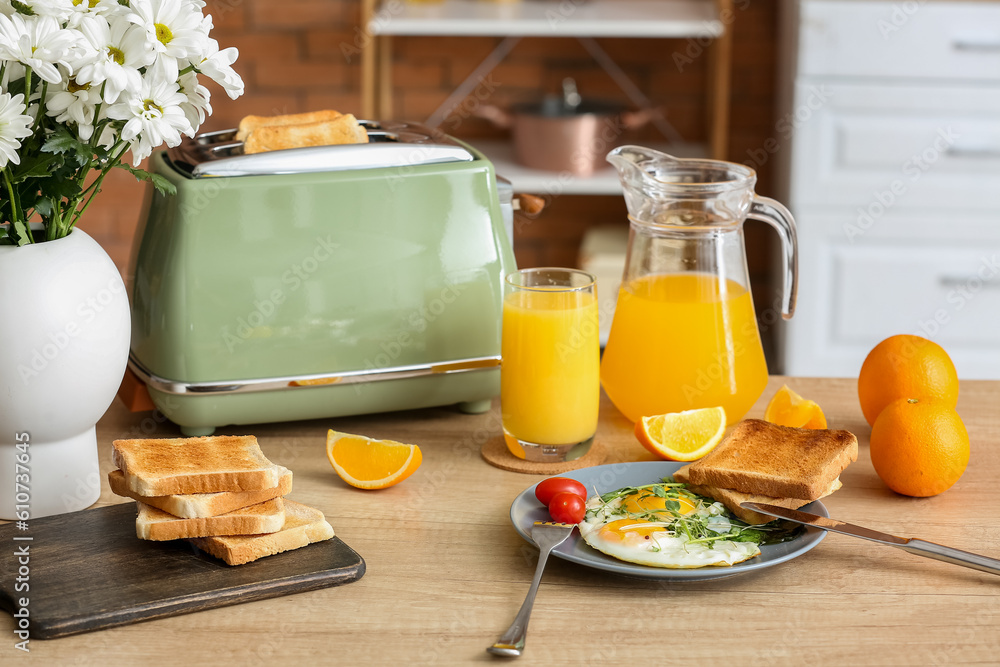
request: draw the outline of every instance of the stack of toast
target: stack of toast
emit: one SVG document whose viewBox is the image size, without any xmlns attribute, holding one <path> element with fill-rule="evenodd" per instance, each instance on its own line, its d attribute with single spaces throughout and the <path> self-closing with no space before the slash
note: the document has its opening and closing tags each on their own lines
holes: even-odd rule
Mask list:
<svg viewBox="0 0 1000 667">
<path fill-rule="evenodd" d="M 345 114 L 332 110 L 275 116 L 246 116 L 241 121 L 234 139 L 243 142 L 243 154 L 252 154 L 276 150 L 314 146 L 346 144 L 368 143 L 368 133 L 352 114 Z"/>
<path fill-rule="evenodd" d="M 760 420 L 748 419 L 737 424 L 721 443 L 705 457 L 678 470 L 673 476 L 676 481 L 686 483 L 692 492 L 720 501 L 738 517 L 750 524 L 765 524 L 774 518 L 740 507 L 743 502 L 765 503 L 795 509 L 828 495 L 841 487 L 839 475 L 852 462 L 857 461 L 858 447 L 856 436 L 845 430 L 818 430 L 784 427 Z"/>
<path fill-rule="evenodd" d="M 231 565 L 237 565 L 334 537 L 333 529 L 320 511 L 284 498 L 292 489 L 292 472 L 267 460 L 253 436 L 214 436 L 193 438 L 116 440 L 113 444 L 113 460 L 118 469 L 109 472 L 109 483 L 114 494 L 137 500 L 136 530 L 138 538 L 156 541 L 186 539 L 196 546 Z"/>
</svg>

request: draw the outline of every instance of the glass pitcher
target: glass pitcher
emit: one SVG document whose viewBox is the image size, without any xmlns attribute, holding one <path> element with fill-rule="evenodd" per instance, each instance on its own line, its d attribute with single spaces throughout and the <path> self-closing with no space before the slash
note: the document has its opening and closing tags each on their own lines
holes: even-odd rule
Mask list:
<svg viewBox="0 0 1000 667">
<path fill-rule="evenodd" d="M 609 153 L 608 159 L 619 171 L 630 220 L 630 236 L 625 270 L 610 334 L 601 365 L 601 384 L 616 407 L 629 419 L 703 407 L 724 406 L 729 424 L 739 421 L 762 394 L 769 378 L 750 292 L 742 222 L 749 217 L 767 222 L 777 230 L 783 245 L 783 285 L 782 316 L 789 320 L 795 307 L 797 271 L 795 224 L 789 211 L 777 201 L 755 195 L 756 172 L 743 165 L 705 159 L 681 159 L 647 148 L 623 145 Z"/>
</svg>

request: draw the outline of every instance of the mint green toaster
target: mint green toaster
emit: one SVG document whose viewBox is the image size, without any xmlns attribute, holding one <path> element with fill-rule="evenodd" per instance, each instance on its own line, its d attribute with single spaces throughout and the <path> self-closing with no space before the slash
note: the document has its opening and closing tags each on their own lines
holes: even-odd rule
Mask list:
<svg viewBox="0 0 1000 667">
<path fill-rule="evenodd" d="M 369 134 L 369 144 L 315 147 L 245 155 L 232 130 L 206 134 L 152 157 L 151 169 L 177 186 L 176 196 L 148 192 L 131 257 L 132 340 L 129 367 L 145 382 L 155 406 L 187 435 L 205 435 L 224 425 L 330 417 L 453 404 L 470 413 L 486 410 L 499 391 L 500 335 L 504 275 L 515 269 L 510 237 L 510 190 L 498 184 L 492 163 L 471 146 L 416 124 L 362 122 Z"/>
</svg>

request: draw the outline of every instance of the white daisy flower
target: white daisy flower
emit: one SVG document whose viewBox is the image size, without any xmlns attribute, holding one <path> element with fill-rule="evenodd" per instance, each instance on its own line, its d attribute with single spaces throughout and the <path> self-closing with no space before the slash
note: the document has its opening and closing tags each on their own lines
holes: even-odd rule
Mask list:
<svg viewBox="0 0 1000 667">
<path fill-rule="evenodd" d="M 21 140 L 31 135 L 32 118 L 24 114 L 24 98 L 21 93 L 12 97 L 8 92 L 0 93 L 0 168 L 6 167 L 8 163 L 20 164 L 20 158 L 17 152 L 21 145 Z"/>
<path fill-rule="evenodd" d="M 68 61 L 71 57 L 81 35 L 77 30 L 62 29 L 58 21 L 50 16 L 35 16 L 23 17 L 19 13 L 11 16 L 0 15 L 0 58 L 18 61 L 31 68 L 42 79 L 55 85 L 62 81 L 62 76 L 56 65 L 62 64 L 69 68 Z"/>
<path fill-rule="evenodd" d="M 23 4 L 27 6 L 38 16 L 46 16 L 54 18 L 61 23 L 67 20 L 74 8 L 72 0 L 21 0 Z"/>
<path fill-rule="evenodd" d="M 142 27 L 146 33 L 148 47 L 156 52 L 156 62 L 152 65 L 163 79 L 176 80 L 179 72 L 177 61 L 196 56 L 204 51 L 208 37 L 207 33 L 203 28 L 203 16 L 199 6 L 187 0 L 131 0 L 130 4 L 131 12 L 128 16 L 128 20 Z"/>
<path fill-rule="evenodd" d="M 100 87 L 87 83 L 79 83 L 74 79 L 69 79 L 59 89 L 54 91 L 50 88 L 50 92 L 46 100 L 46 114 L 54 117 L 57 122 L 76 124 L 79 138 L 84 142 L 89 141 L 93 134 L 94 128 L 96 106 L 102 102 Z"/>
<path fill-rule="evenodd" d="M 180 76 L 178 81 L 181 91 L 188 100 L 180 105 L 192 127 L 188 135 L 194 137 L 198 128 L 204 121 L 207 115 L 212 114 L 212 108 L 210 104 L 210 91 L 200 84 L 197 74 L 193 71 Z"/>
<path fill-rule="evenodd" d="M 193 59 L 192 62 L 198 71 L 204 74 L 223 87 L 230 98 L 235 99 L 244 93 L 244 82 L 231 66 L 238 57 L 238 50 L 234 47 L 219 50 L 219 46 L 216 40 L 209 38 L 207 42 L 207 47 L 201 54 L 201 59 Z"/>
<path fill-rule="evenodd" d="M 97 55 L 79 67 L 76 78 L 79 82 L 86 82 L 96 85 L 106 83 L 104 90 L 105 100 L 110 103 L 116 102 L 122 91 L 128 89 L 138 89 L 142 78 L 138 68 L 150 65 L 156 54 L 147 48 L 144 30 L 121 17 L 115 17 L 110 24 L 104 17 L 90 17 L 82 21 L 79 28 L 90 46 L 96 49 Z"/>
<path fill-rule="evenodd" d="M 18 81 L 25 77 L 25 70 L 23 65 L 15 61 L 6 61 L 2 77 L 0 77 L 0 91 L 8 90 L 11 82 Z"/>
<path fill-rule="evenodd" d="M 70 0 L 71 10 L 66 21 L 68 27 L 75 28 L 79 28 L 80 24 L 86 19 L 95 15 L 109 17 L 117 13 L 122 13 L 123 7 L 117 0 Z"/>
<path fill-rule="evenodd" d="M 121 133 L 121 139 L 130 143 L 134 166 L 138 166 L 154 149 L 165 143 L 169 148 L 181 143 L 181 133 L 191 134 L 194 130 L 181 105 L 188 103 L 188 98 L 181 92 L 177 83 L 160 80 L 146 76 L 139 89 L 126 91 L 117 104 L 110 106 L 107 112 L 110 118 L 126 121 Z"/>
</svg>

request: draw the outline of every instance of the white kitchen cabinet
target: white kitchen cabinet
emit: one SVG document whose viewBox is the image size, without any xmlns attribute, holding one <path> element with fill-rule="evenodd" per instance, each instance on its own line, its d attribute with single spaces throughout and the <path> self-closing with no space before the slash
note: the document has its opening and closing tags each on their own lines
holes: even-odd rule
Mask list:
<svg viewBox="0 0 1000 667">
<path fill-rule="evenodd" d="M 936 340 L 949 351 L 962 378 L 1000 378 L 1000 2 L 862 2 L 855 0 L 802 0 L 788 4 L 783 20 L 783 117 L 789 140 L 775 154 L 785 191 L 780 193 L 796 217 L 799 237 L 799 290 L 796 317 L 777 328 L 783 372 L 794 375 L 856 376 L 867 352 L 885 336 L 909 332 Z"/>
</svg>

